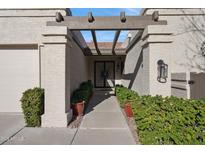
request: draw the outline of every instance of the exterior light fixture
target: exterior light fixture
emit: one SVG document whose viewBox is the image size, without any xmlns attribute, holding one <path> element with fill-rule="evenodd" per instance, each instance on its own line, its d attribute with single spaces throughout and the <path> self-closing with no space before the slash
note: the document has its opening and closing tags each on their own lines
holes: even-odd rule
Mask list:
<svg viewBox="0 0 205 154">
<path fill-rule="evenodd" d="M 161 83 L 166 83 L 167 82 L 168 72 L 168 65 L 164 63 L 164 61 L 160 59 L 159 61 L 158 59 L 157 65 L 158 63 L 157 71 L 158 69 L 158 73 L 157 80 Z"/>
<path fill-rule="evenodd" d="M 61 13 L 60 12 L 56 12 L 56 22 L 60 22 L 65 20 L 64 19 Z"/>
<path fill-rule="evenodd" d="M 132 36 L 133 35 L 129 32 L 127 36 L 128 38 L 128 43 L 130 43 Z"/>
</svg>

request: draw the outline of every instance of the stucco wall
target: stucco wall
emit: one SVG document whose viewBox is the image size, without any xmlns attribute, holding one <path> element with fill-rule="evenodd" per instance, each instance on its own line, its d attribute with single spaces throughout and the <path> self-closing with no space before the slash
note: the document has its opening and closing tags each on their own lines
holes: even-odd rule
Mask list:
<svg viewBox="0 0 205 154">
<path fill-rule="evenodd" d="M 46 22 L 50 20 L 55 20 L 55 12 L 60 11 L 64 16 L 68 13 L 63 9 L 0 9 L 0 58 L 0 95 L 1 100 L 0 105 L 0 112 L 21 112 L 20 98 L 21 98 L 23 92 L 27 89 L 40 86 L 40 78 L 39 53 L 40 45 L 42 41 L 42 33 L 46 26 Z"/>
<path fill-rule="evenodd" d="M 141 45 L 142 41 L 140 41 L 136 43 L 136 44 L 128 53 L 125 59 L 125 64 L 123 74 L 123 79 L 122 81 L 123 85 L 131 89 L 136 91 L 141 95 L 148 94 L 149 92 L 149 57 L 148 48 L 144 48 L 144 50 Z M 132 32 L 132 36 L 134 36 L 134 32 Z"/>
<path fill-rule="evenodd" d="M 74 41 L 71 42 L 70 55 L 70 87 L 71 93 L 76 89 L 79 87 L 80 83 L 88 80 L 88 63 L 87 58 L 88 57 L 84 56 L 83 52 L 79 47 Z"/>
<path fill-rule="evenodd" d="M 171 94 L 171 75 L 170 71 L 172 70 L 171 63 L 171 59 L 170 54 L 172 46 L 171 47 L 169 43 L 154 43 L 149 45 L 149 87 L 149 94 L 155 96 L 155 95 L 170 96 Z M 165 83 L 162 83 L 157 80 L 158 74 L 158 66 L 157 64 L 158 60 L 163 60 L 166 65 L 167 63 L 168 67 L 168 76 Z M 145 81 L 146 83 L 146 80 Z"/>
<path fill-rule="evenodd" d="M 171 94 L 171 78 L 170 73 L 178 73 L 182 72 L 187 73 L 192 72 L 201 72 L 205 71 L 205 58 L 202 54 L 200 48 L 205 36 L 204 29 L 205 31 L 205 26 L 204 9 L 145 9 L 143 14 L 151 14 L 155 11 L 159 11 L 159 20 L 167 20 L 168 25 L 164 26 L 163 25 L 155 26 L 148 26 L 148 31 L 150 34 L 147 39 L 148 47 L 145 52 L 140 46 L 141 42 L 139 40 L 129 52 L 126 58 L 125 64 L 125 68 L 124 73 L 127 74 L 134 72 L 135 66 L 138 62 L 144 67 L 139 67 L 132 85 L 130 85 L 131 81 L 123 79 L 123 84 L 128 87 L 132 89 L 137 91 L 141 95 L 145 94 L 149 94 L 153 95 L 160 94 L 166 96 Z M 158 59 L 163 59 L 168 65 L 168 76 L 167 83 L 165 84 L 157 82 L 156 78 L 157 76 L 157 67 L 156 63 Z M 138 58 L 141 52 L 143 53 L 142 60 Z M 131 32 L 132 36 L 133 37 L 135 36 L 135 32 Z M 146 66 L 149 66 L 149 68 L 145 69 Z M 143 64 L 147 62 L 147 65 Z M 146 31 L 142 34 L 146 33 Z M 149 76 L 149 78 L 146 77 Z"/>
<path fill-rule="evenodd" d="M 46 26 L 46 22 L 49 21 L 54 21 L 55 19 L 55 14 L 58 10 L 59 11 L 63 14 L 61 15 L 66 15 L 66 11 L 63 9 L 57 9 L 59 10 L 53 9 L 34 9 L 26 10 L 28 9 L 20 10 L 6 10 L 2 9 L 1 11 L 0 9 L 0 36 L 1 36 L 0 40 L 0 44 L 37 44 L 41 42 L 41 35 L 43 31 Z"/>
<path fill-rule="evenodd" d="M 191 76 L 186 73 L 172 73 L 171 76 L 171 95 L 182 98 L 190 98 L 189 93 L 190 85 L 188 84 L 188 80 L 190 80 L 190 77 L 188 76 Z"/>
<path fill-rule="evenodd" d="M 201 47 L 203 41 L 205 41 L 205 19 L 204 17 L 205 13 L 205 9 L 147 9 L 146 14 L 150 14 L 154 11 L 159 11 L 160 16 L 158 20 L 167 20 L 168 24 L 168 25 L 173 32 L 173 47 L 171 53 L 171 60 L 172 58 L 171 65 L 172 69 L 171 70 L 172 73 L 187 72 L 204 72 L 205 70 L 205 58 L 201 53 L 200 47 Z"/>
</svg>

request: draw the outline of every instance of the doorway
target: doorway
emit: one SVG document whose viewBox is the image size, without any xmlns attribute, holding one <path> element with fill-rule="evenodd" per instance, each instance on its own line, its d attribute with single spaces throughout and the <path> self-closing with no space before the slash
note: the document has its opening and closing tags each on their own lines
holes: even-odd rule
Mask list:
<svg viewBox="0 0 205 154">
<path fill-rule="evenodd" d="M 94 64 L 94 84 L 95 88 L 111 88 L 115 86 L 115 62 L 113 61 L 95 61 Z"/>
</svg>

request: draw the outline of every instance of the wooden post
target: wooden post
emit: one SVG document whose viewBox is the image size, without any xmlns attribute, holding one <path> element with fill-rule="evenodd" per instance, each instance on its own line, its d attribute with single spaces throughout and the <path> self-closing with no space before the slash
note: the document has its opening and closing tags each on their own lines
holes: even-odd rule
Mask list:
<svg viewBox="0 0 205 154">
<path fill-rule="evenodd" d="M 92 12 L 88 12 L 88 22 L 93 22 L 94 21 L 94 17 L 92 16 Z"/>
<path fill-rule="evenodd" d="M 126 20 L 125 12 L 121 12 L 120 14 L 120 18 L 121 22 L 125 22 Z"/>
<path fill-rule="evenodd" d="M 97 50 L 98 55 L 101 55 L 100 51 L 98 47 L 96 35 L 95 30 L 91 30 L 92 35 L 94 44 L 95 46 L 96 52 Z"/>
<path fill-rule="evenodd" d="M 152 15 L 152 20 L 157 21 L 158 21 L 159 17 L 159 12 L 158 11 L 154 11 Z"/>
<path fill-rule="evenodd" d="M 112 52 L 115 56 L 115 47 L 119 37 L 121 31 L 119 29 L 117 32 L 116 30 L 115 36 L 113 42 L 112 48 Z"/>
<path fill-rule="evenodd" d="M 56 22 L 60 22 L 65 20 L 64 19 L 61 13 L 60 12 L 56 12 Z"/>
</svg>

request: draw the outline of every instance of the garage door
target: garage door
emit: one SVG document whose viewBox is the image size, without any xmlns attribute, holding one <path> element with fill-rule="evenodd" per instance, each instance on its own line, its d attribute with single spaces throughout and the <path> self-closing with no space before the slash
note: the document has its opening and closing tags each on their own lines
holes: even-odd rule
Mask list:
<svg viewBox="0 0 205 154">
<path fill-rule="evenodd" d="M 34 49 L 0 49 L 0 112 L 22 112 L 21 107 L 20 99 L 22 95 L 22 92 L 29 88 L 39 86 L 39 54 L 38 50 Z"/>
</svg>

